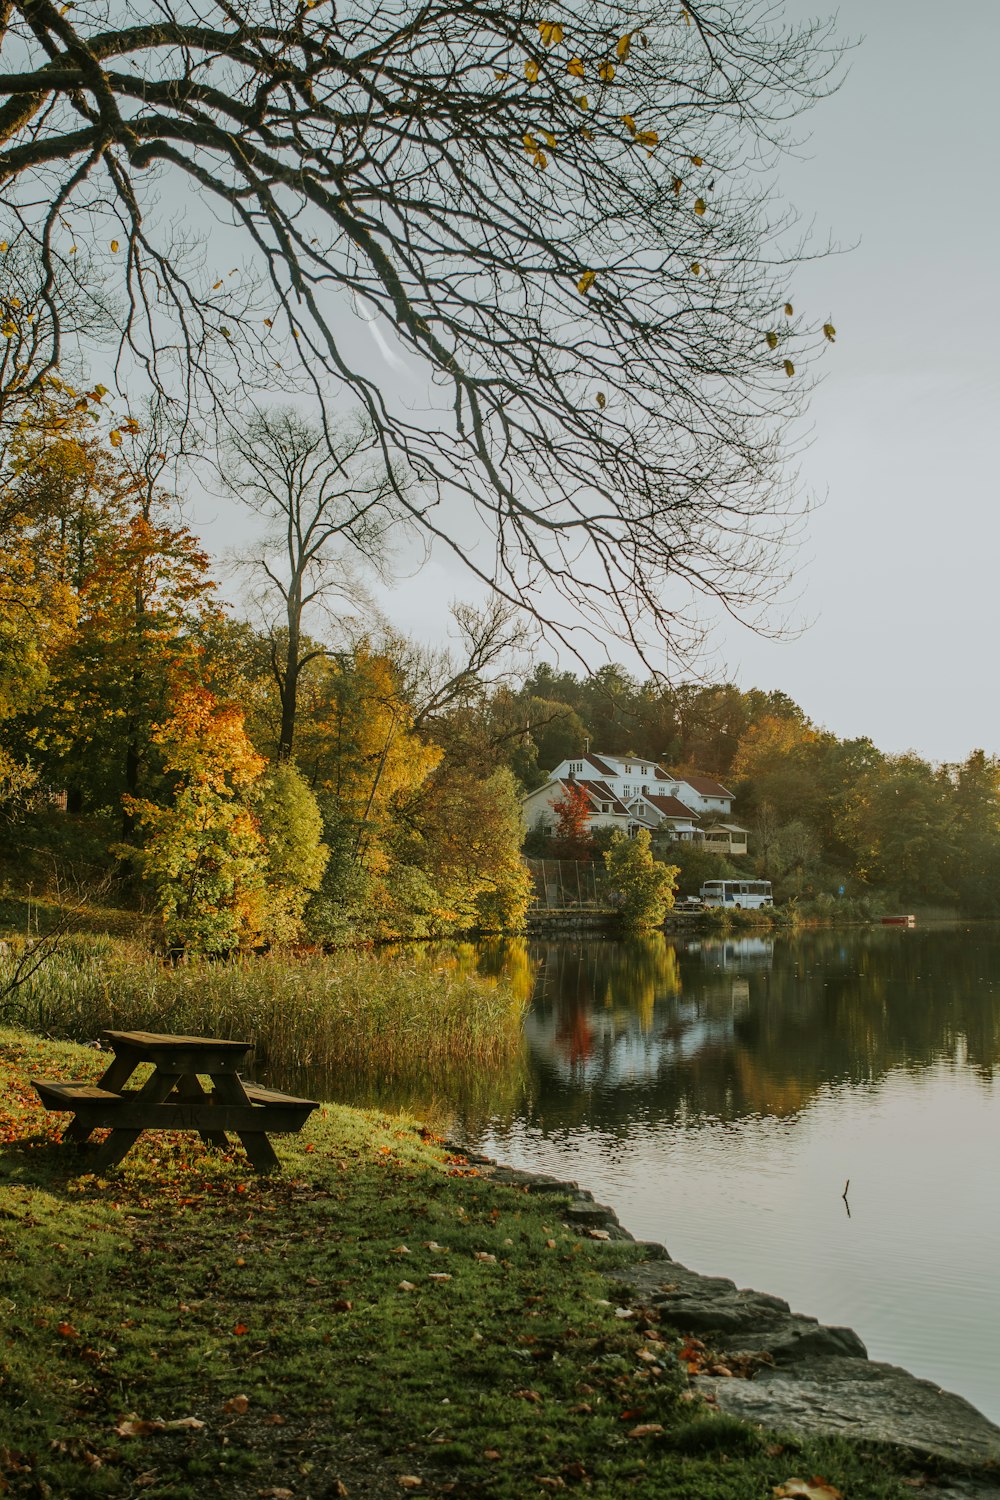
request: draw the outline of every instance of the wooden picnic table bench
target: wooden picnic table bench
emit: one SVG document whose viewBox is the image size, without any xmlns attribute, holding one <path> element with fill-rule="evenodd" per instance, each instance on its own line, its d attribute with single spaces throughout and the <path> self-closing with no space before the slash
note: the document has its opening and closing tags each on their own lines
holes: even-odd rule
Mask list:
<svg viewBox="0 0 1000 1500">
<path fill-rule="evenodd" d="M 98 1082 L 31 1079 L 45 1109 L 75 1113 L 62 1138 L 82 1146 L 96 1129 L 108 1128 L 111 1132 L 88 1163 L 97 1172 L 118 1164 L 145 1129 L 198 1131 L 206 1145 L 228 1146 L 227 1131 L 237 1134 L 257 1172 L 275 1171 L 280 1165 L 266 1132 L 293 1133 L 299 1131 L 318 1103 L 243 1082 L 238 1070 L 252 1048 L 247 1042 L 216 1038 L 109 1030 L 101 1033 L 116 1054 Z M 138 1067 L 146 1062 L 154 1070 L 139 1088 L 124 1088 Z M 212 1087 L 206 1090 L 200 1079 L 208 1077 Z"/>
</svg>

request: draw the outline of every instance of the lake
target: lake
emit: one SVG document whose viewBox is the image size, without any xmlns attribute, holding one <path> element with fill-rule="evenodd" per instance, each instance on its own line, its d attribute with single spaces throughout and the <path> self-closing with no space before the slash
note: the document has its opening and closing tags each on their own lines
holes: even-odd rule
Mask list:
<svg viewBox="0 0 1000 1500">
<path fill-rule="evenodd" d="M 893 1362 L 964 1395 L 995 1421 L 1000 1419 L 1000 928 L 974 925 L 911 930 L 879 928 L 695 941 L 656 936 L 631 943 L 590 940 L 484 945 L 465 960 L 533 987 L 522 1060 L 510 1078 L 453 1092 L 463 1140 L 505 1161 L 575 1179 L 612 1207 L 636 1237 L 660 1240 L 684 1265 L 785 1297 L 795 1310 L 856 1329 L 873 1358 Z"/>
</svg>

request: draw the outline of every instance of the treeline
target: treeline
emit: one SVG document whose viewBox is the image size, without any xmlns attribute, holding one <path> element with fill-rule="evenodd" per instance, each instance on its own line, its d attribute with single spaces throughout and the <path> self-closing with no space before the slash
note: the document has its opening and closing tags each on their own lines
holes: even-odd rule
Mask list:
<svg viewBox="0 0 1000 1500">
<path fill-rule="evenodd" d="M 441 934 L 519 926 L 530 890 L 522 861 L 519 796 L 585 745 L 719 776 L 737 795 L 736 815 L 751 828 L 750 866 L 785 896 L 879 895 L 991 914 L 1000 911 L 1000 769 L 980 751 L 959 765 L 933 766 L 914 755 L 885 756 L 867 739 L 844 741 L 814 725 L 786 694 L 715 685 L 661 685 L 609 665 L 586 677 L 531 662 L 530 641 L 506 606 L 456 607 L 450 647 L 427 651 L 393 632 L 369 602 L 373 577 L 392 575 L 392 538 L 406 522 L 399 503 L 413 479 L 386 471 L 363 424 L 348 421 L 334 443 L 291 409 L 255 410 L 233 430 L 219 479 L 259 528 L 243 562 L 249 582 L 244 614 L 223 605 L 210 560 L 166 483 L 170 442 L 155 421 L 114 414 L 104 387 L 48 376 L 27 381 L 0 369 L 0 836 L 11 883 L 53 877 L 79 886 L 87 869 L 161 913 L 167 946 L 216 954 L 285 941 Z M 672 846 L 662 857 L 679 865 L 685 891 L 727 868 L 697 848 Z"/>
<path fill-rule="evenodd" d="M 153 905 L 169 948 L 218 955 L 284 941 L 428 934 L 519 925 L 530 888 L 520 856 L 519 786 L 494 741 L 486 676 L 519 642 L 519 628 L 504 608 L 457 609 L 452 649 L 426 652 L 390 631 L 352 585 L 363 547 L 378 549 L 371 489 L 341 447 L 338 459 L 324 458 L 309 424 L 287 412 L 255 417 L 253 455 L 288 464 L 288 486 L 251 495 L 266 526 L 254 558 L 256 617 L 241 618 L 223 604 L 205 551 L 183 521 L 179 501 L 160 481 L 167 460 L 154 426 L 113 415 L 101 386 L 72 387 L 50 376 L 28 390 L 6 382 L 0 418 L 0 827 L 9 888 L 93 890 L 109 879 L 119 896 Z M 247 495 L 247 468 L 234 453 L 231 483 Z"/>
<path fill-rule="evenodd" d="M 774 880 L 778 896 L 816 897 L 877 895 L 881 899 L 957 907 L 971 915 L 1000 915 L 1000 760 L 976 749 L 962 763 L 935 765 L 912 753 L 886 755 L 867 738 L 845 740 L 817 726 L 782 692 L 742 691 L 730 684 L 669 686 L 636 680 L 614 665 L 584 679 L 542 664 L 525 680 L 518 693 L 526 715 L 538 723 L 522 776 L 534 778 L 585 747 L 615 753 L 634 752 L 678 772 L 703 772 L 718 776 L 736 796 L 735 816 L 750 829 L 750 856 L 739 867 Z M 738 870 L 696 850 L 673 845 L 668 858 L 681 865 L 683 889 L 695 888 L 701 879 Z"/>
</svg>

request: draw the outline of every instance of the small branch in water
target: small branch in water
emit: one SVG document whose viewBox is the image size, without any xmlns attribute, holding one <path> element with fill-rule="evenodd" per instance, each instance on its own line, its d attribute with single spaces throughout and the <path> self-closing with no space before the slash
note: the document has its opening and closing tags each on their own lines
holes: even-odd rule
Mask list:
<svg viewBox="0 0 1000 1500">
<path fill-rule="evenodd" d="M 848 1197 L 848 1192 L 850 1184 L 850 1179 L 845 1180 L 845 1184 L 842 1195 L 842 1199 L 844 1202 L 848 1217 L 851 1218 L 851 1212 Z"/>
</svg>

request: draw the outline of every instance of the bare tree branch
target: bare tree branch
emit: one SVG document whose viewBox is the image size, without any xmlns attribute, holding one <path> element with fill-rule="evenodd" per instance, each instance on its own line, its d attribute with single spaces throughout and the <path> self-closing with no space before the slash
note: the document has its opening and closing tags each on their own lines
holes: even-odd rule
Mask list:
<svg viewBox="0 0 1000 1500">
<path fill-rule="evenodd" d="M 70 249 L 82 235 L 105 252 L 123 293 L 119 379 L 147 378 L 191 414 L 204 399 L 230 408 L 240 389 L 285 383 L 340 405 L 344 386 L 363 407 L 389 472 L 414 471 L 426 486 L 418 498 L 401 488 L 398 503 L 502 596 L 544 619 L 554 596 L 642 648 L 659 635 L 683 645 L 691 601 L 707 596 L 750 618 L 772 595 L 797 501 L 782 468 L 782 437 L 807 385 L 794 366 L 833 333 L 824 309 L 805 319 L 784 311 L 796 249 L 783 250 L 789 224 L 768 214 L 769 170 L 800 111 L 832 87 L 838 58 L 827 23 L 784 26 L 778 0 L 559 0 L 542 10 L 527 0 L 349 0 L 337 5 L 292 0 L 145 0 L 127 9 L 96 0 L 62 11 L 51 0 L 15 0 L 0 45 L 0 181 L 21 234 L 38 247 L 57 329 L 56 275 L 75 274 Z M 368 324 L 407 377 L 434 382 L 430 405 L 370 373 L 377 351 Z M 203 262 L 218 225 L 244 246 L 244 275 Z M 489 528 L 494 548 L 476 550 L 458 504 Z M 188 222 L 180 231 L 160 205 L 185 203 Z M 427 505 L 427 485 L 448 507 Z"/>
</svg>

